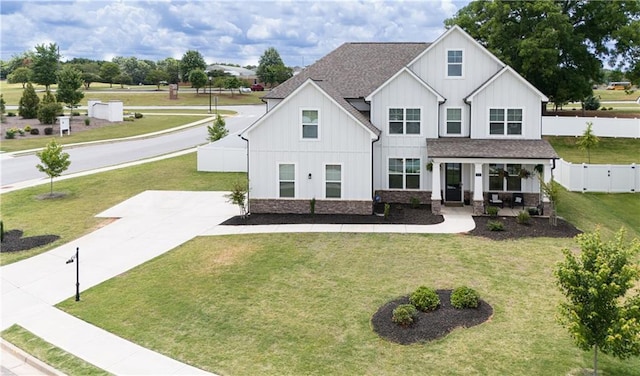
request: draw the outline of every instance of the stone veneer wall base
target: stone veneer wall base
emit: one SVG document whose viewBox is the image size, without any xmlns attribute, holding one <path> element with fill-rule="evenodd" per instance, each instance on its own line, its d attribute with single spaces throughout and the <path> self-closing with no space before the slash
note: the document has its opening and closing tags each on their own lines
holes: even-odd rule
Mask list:
<svg viewBox="0 0 640 376">
<path fill-rule="evenodd" d="M 261 213 L 284 214 L 311 214 L 311 199 L 302 200 L 278 199 L 250 199 L 250 212 L 258 214 Z M 373 214 L 373 206 L 372 201 L 368 200 L 316 200 L 314 214 L 346 214 L 369 215 Z"/>
</svg>

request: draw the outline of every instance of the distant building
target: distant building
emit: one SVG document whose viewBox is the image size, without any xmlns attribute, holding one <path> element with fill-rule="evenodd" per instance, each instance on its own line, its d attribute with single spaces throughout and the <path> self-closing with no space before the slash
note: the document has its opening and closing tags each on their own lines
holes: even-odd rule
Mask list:
<svg viewBox="0 0 640 376">
<path fill-rule="evenodd" d="M 255 71 L 241 67 L 224 65 L 216 64 L 212 64 L 214 65 L 209 65 L 206 69 L 206 71 L 210 71 L 217 70 L 222 71 L 231 75 L 234 76 L 245 79 L 254 79 L 257 77 Z"/>
</svg>

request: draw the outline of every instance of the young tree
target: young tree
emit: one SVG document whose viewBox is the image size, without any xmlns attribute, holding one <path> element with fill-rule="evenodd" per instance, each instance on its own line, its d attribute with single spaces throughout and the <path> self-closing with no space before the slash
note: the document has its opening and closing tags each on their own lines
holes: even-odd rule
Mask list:
<svg viewBox="0 0 640 376">
<path fill-rule="evenodd" d="M 556 213 L 559 197 L 559 185 L 552 177 L 549 182 L 545 182 L 543 177 L 540 173 L 536 174 L 540 184 L 540 189 L 545 196 L 549 199 L 551 212 L 549 215 L 549 221 L 553 226 L 557 226 L 557 211 Z"/>
<path fill-rule="evenodd" d="M 54 124 L 58 115 L 62 113 L 62 105 L 56 101 L 55 96 L 47 89 L 38 107 L 37 117 L 41 124 Z"/>
<path fill-rule="evenodd" d="M 243 82 L 243 81 L 238 78 L 234 76 L 228 76 L 230 77 L 226 77 L 224 81 L 224 85 L 225 89 L 229 89 L 231 92 L 233 98 L 234 93 L 233 92 L 234 89 L 238 89 L 242 86 Z"/>
<path fill-rule="evenodd" d="M 84 81 L 80 71 L 70 66 L 64 66 L 58 74 L 58 86 L 56 96 L 58 102 L 66 103 L 68 108 L 71 110 L 71 116 L 73 113 L 73 109 L 77 107 L 80 101 L 85 96 L 80 89 L 83 85 Z"/>
<path fill-rule="evenodd" d="M 9 83 L 22 83 L 23 90 L 25 87 L 27 82 L 31 81 L 33 75 L 33 71 L 29 68 L 25 67 L 20 67 L 15 70 L 10 74 L 9 74 L 7 78 Z"/>
<path fill-rule="evenodd" d="M 40 159 L 41 163 L 36 166 L 40 172 L 43 172 L 50 177 L 50 195 L 53 196 L 53 178 L 60 176 L 63 172 L 67 170 L 71 162 L 69 160 L 69 154 L 62 151 L 62 146 L 58 145 L 53 138 L 42 151 L 36 153 L 36 156 Z"/>
<path fill-rule="evenodd" d="M 258 67 L 256 73 L 257 76 L 260 81 L 268 84 L 272 87 L 274 83 L 281 83 L 292 76 L 292 71 L 285 66 L 278 52 L 274 47 L 269 47 L 260 58 Z"/>
<path fill-rule="evenodd" d="M 599 232 L 579 234 L 576 239 L 581 249 L 580 255 L 575 255 L 568 249 L 563 249 L 564 259 L 557 267 L 555 274 L 559 287 L 568 300 L 560 305 L 560 321 L 569 331 L 578 347 L 586 351 L 594 349 L 594 375 L 597 375 L 598 361 L 598 351 L 623 359 L 640 355 L 640 292 L 633 297 L 627 297 L 627 292 L 640 281 L 640 265 L 634 263 L 634 258 L 640 250 L 640 242 L 636 239 L 629 243 L 624 242 L 624 229 L 615 234 L 615 240 L 606 243 L 601 240 Z"/>
<path fill-rule="evenodd" d="M 192 87 L 196 88 L 196 94 L 200 93 L 199 92 L 199 89 L 204 87 L 208 84 L 208 79 L 207 75 L 203 70 L 199 69 L 192 70 L 188 78 L 190 83 L 191 83 Z"/>
<path fill-rule="evenodd" d="M 160 90 L 160 82 L 163 81 L 167 81 L 169 80 L 169 76 L 165 71 L 157 69 L 156 69 L 149 72 L 146 78 L 146 81 L 155 85 L 156 85 L 158 90 Z"/>
<path fill-rule="evenodd" d="M 120 68 L 118 64 L 111 62 L 105 62 L 100 68 L 100 73 L 99 73 L 101 77 L 104 81 L 109 83 L 111 88 L 116 78 L 120 73 Z"/>
<path fill-rule="evenodd" d="M 593 122 L 587 122 L 587 127 L 583 133 L 583 135 L 578 139 L 577 144 L 581 150 L 586 150 L 588 157 L 588 163 L 591 163 L 590 158 L 590 150 L 598 145 L 599 139 L 593 132 L 592 128 Z"/>
<path fill-rule="evenodd" d="M 238 206 L 239 207 L 242 218 L 246 218 L 246 199 L 248 191 L 246 183 L 239 182 L 235 182 L 233 188 L 231 192 L 225 196 L 229 202 Z"/>
<path fill-rule="evenodd" d="M 208 141 L 213 142 L 218 140 L 228 135 L 228 130 L 226 129 L 226 125 L 225 121 L 221 115 L 217 114 L 216 118 L 212 125 L 207 126 L 208 134 Z"/>
<path fill-rule="evenodd" d="M 4 123 L 6 120 L 5 118 L 6 102 L 3 97 L 3 94 L 0 94 L 0 122 Z"/>
<path fill-rule="evenodd" d="M 180 62 L 180 69 L 182 76 L 182 81 L 187 80 L 191 81 L 190 76 L 192 72 L 198 69 L 204 71 L 206 68 L 206 63 L 200 52 L 193 50 L 188 50 L 183 56 Z"/>
<path fill-rule="evenodd" d="M 46 89 L 49 89 L 50 85 L 55 84 L 57 80 L 56 73 L 58 69 L 59 56 L 58 51 L 58 46 L 54 43 L 50 43 L 47 47 L 44 44 L 35 46 L 36 52 L 34 56 L 32 71 L 33 69 L 33 78 L 34 82 L 40 85 L 44 85 Z"/>
<path fill-rule="evenodd" d="M 26 119 L 31 119 L 37 117 L 38 105 L 40 101 L 39 97 L 38 97 L 32 84 L 28 83 L 19 102 L 19 106 L 18 111 L 19 115 Z"/>
</svg>

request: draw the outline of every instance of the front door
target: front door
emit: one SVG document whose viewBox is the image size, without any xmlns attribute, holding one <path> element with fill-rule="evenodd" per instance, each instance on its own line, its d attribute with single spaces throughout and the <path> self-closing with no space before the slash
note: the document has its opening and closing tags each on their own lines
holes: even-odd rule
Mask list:
<svg viewBox="0 0 640 376">
<path fill-rule="evenodd" d="M 461 178 L 462 168 L 462 163 L 446 163 L 445 172 L 445 185 L 446 183 L 445 200 L 447 202 L 461 202 L 462 200 Z"/>
</svg>

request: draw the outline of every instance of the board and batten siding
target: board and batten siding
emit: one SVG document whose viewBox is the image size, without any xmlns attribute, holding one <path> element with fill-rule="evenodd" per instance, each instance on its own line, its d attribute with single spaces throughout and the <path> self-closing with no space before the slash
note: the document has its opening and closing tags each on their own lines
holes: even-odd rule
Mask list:
<svg viewBox="0 0 640 376">
<path fill-rule="evenodd" d="M 440 135 L 445 137 L 446 121 L 446 108 L 457 107 L 462 109 L 462 116 L 463 122 L 462 137 L 468 137 L 473 120 L 470 114 L 469 106 L 464 102 L 465 98 L 500 70 L 504 66 L 501 62 L 480 46 L 457 29 L 454 29 L 433 44 L 419 57 L 409 67 L 415 74 L 426 82 L 446 99 L 446 103 L 439 108 Z M 447 78 L 447 54 L 448 50 L 463 50 L 463 77 Z"/>
<path fill-rule="evenodd" d="M 421 158 L 421 189 L 428 189 L 425 166 L 426 146 L 425 138 L 436 138 L 438 133 L 438 100 L 436 96 L 407 72 L 403 72 L 397 76 L 371 98 L 371 122 L 382 131 L 380 140 L 374 144 L 374 186 L 375 190 L 388 189 L 388 158 Z M 388 118 L 389 108 L 419 108 L 421 112 L 421 135 L 389 135 Z"/>
<path fill-rule="evenodd" d="M 541 139 L 541 113 L 542 109 L 540 97 L 534 92 L 521 80 L 515 77 L 513 73 L 507 71 L 490 83 L 482 90 L 475 95 L 471 104 L 471 113 L 473 120 L 471 134 L 471 138 L 504 138 L 537 139 Z M 522 109 L 523 120 L 522 135 L 507 136 L 493 135 L 489 134 L 489 108 L 507 108 Z"/>
<path fill-rule="evenodd" d="M 342 168 L 342 200 L 370 200 L 372 195 L 371 188 L 371 148 L 372 136 L 370 132 L 348 115 L 346 111 L 333 102 L 329 97 L 313 85 L 309 84 L 302 88 L 296 95 L 281 103 L 276 107 L 255 128 L 248 130 L 249 152 L 250 195 L 252 199 L 278 198 L 278 165 L 282 163 L 291 163 L 296 165 L 295 188 L 296 199 L 324 199 L 325 173 L 325 164 L 340 164 Z M 302 109 L 317 109 L 319 113 L 319 140 L 301 140 L 301 113 Z"/>
</svg>

